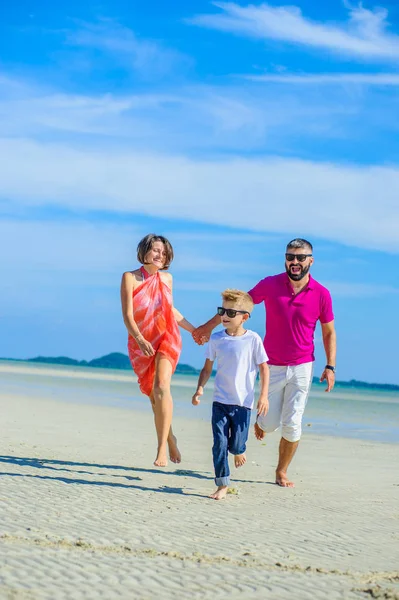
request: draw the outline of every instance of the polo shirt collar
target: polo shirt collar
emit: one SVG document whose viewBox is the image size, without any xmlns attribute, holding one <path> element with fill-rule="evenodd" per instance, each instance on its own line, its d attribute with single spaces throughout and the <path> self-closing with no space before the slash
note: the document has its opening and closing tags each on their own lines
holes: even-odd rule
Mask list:
<svg viewBox="0 0 399 600">
<path fill-rule="evenodd" d="M 309 290 L 314 290 L 314 280 L 310 274 L 309 275 L 309 279 L 307 287 L 304 289 Z M 286 278 L 286 285 L 291 287 L 291 281 L 287 273 L 288 272 L 285 272 Z"/>
</svg>

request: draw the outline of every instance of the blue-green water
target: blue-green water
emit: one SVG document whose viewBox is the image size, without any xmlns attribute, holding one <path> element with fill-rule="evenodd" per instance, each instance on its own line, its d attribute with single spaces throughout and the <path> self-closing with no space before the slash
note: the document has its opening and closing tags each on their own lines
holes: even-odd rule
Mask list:
<svg viewBox="0 0 399 600">
<path fill-rule="evenodd" d="M 148 399 L 141 395 L 132 372 L 128 372 L 79 367 L 75 368 L 45 365 L 37 365 L 0 361 L 0 393 L 11 395 L 27 395 L 33 398 L 50 398 L 61 401 L 136 409 L 147 411 L 151 410 Z M 392 443 L 399 442 L 399 394 L 392 392 L 339 387 L 330 394 L 325 393 L 323 385 L 313 384 L 303 422 L 304 434 L 326 435 L 357 438 Z M 180 417 L 206 420 L 210 419 L 212 396 L 212 383 L 210 382 L 200 406 L 194 408 L 191 404 L 191 397 L 195 389 L 197 380 L 195 376 L 179 375 L 174 378 L 172 388 L 174 403 L 174 415 Z"/>
</svg>

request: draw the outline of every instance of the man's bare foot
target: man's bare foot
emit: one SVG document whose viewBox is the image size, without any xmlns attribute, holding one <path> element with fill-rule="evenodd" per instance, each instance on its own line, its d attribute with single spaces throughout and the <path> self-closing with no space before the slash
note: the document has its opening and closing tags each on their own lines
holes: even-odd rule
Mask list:
<svg viewBox="0 0 399 600">
<path fill-rule="evenodd" d="M 175 436 L 173 435 L 168 439 L 169 455 L 171 462 L 178 464 L 181 462 L 181 454 L 177 446 L 177 440 Z"/>
<path fill-rule="evenodd" d="M 236 468 L 238 468 L 245 464 L 246 462 L 246 456 L 244 452 L 243 454 L 235 455 L 234 458 L 234 463 Z"/>
<path fill-rule="evenodd" d="M 260 427 L 257 423 L 258 422 L 255 422 L 254 427 L 254 432 L 256 439 L 261 440 L 259 441 L 263 440 L 266 434 Z"/>
<path fill-rule="evenodd" d="M 166 451 L 166 449 L 158 449 L 157 457 L 156 458 L 153 464 L 158 467 L 166 467 L 168 463 Z"/>
<path fill-rule="evenodd" d="M 288 479 L 286 473 L 282 472 L 277 472 L 276 470 L 276 484 L 282 487 L 288 487 L 292 488 L 295 487 L 293 482 Z"/>
<path fill-rule="evenodd" d="M 210 498 L 217 500 L 221 500 L 221 499 L 225 498 L 226 495 L 228 490 L 228 486 L 219 486 L 216 491 L 212 494 L 211 493 Z"/>
</svg>

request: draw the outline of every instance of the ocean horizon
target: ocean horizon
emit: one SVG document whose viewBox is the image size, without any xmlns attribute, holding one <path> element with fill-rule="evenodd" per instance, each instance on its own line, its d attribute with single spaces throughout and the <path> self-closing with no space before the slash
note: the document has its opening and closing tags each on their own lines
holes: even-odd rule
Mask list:
<svg viewBox="0 0 399 600">
<path fill-rule="evenodd" d="M 141 394 L 133 371 L 106 368 L 44 364 L 33 362 L 0 360 L 0 369 L 2 376 L 1 389 L 3 393 L 29 396 L 33 402 L 35 398 L 52 398 L 60 401 L 114 407 L 131 408 L 136 410 L 151 411 L 150 405 L 146 397 Z M 325 384 L 313 383 L 303 421 L 303 434 L 325 435 L 393 443 L 399 442 L 399 394 L 395 391 L 366 389 L 340 386 L 327 395 L 325 391 Z M 200 407 L 192 407 L 191 397 L 195 390 L 197 381 L 197 375 L 178 374 L 172 378 L 172 393 L 174 401 L 174 416 L 210 421 L 213 381 L 208 382 Z"/>
<path fill-rule="evenodd" d="M 94 370 L 102 369 L 106 371 L 118 373 L 131 371 L 130 361 L 127 355 L 118 352 L 114 352 L 104 356 L 87 361 L 85 360 L 80 361 L 66 356 L 56 357 L 45 357 L 39 356 L 27 359 L 11 358 L 4 358 L 0 357 L 0 363 L 22 363 L 48 366 L 61 367 Z M 390 383 L 376 383 L 360 380 L 352 379 L 348 381 L 335 380 L 335 388 L 345 388 L 367 390 L 378 390 L 392 392 L 399 395 L 399 385 Z M 179 376 L 184 375 L 198 377 L 201 369 L 185 363 L 178 363 L 176 369 L 175 375 Z M 313 376 L 313 384 L 318 384 L 318 376 Z M 213 371 L 213 377 L 217 371 Z"/>
</svg>

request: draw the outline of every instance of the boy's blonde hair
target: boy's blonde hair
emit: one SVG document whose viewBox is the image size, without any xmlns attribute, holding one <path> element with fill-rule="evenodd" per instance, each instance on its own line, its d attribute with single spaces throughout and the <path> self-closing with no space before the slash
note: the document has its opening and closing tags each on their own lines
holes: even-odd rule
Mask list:
<svg viewBox="0 0 399 600">
<path fill-rule="evenodd" d="M 244 310 L 251 314 L 254 307 L 253 301 L 250 295 L 246 292 L 240 290 L 234 289 L 227 289 L 221 293 L 223 301 L 229 302 L 233 302 L 237 305 L 237 309 Z"/>
</svg>

